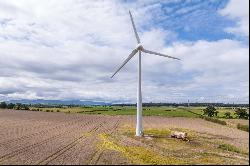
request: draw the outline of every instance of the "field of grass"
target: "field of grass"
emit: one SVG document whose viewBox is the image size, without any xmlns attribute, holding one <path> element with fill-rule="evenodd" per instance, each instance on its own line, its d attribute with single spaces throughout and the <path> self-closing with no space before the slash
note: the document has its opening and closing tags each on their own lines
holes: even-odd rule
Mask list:
<svg viewBox="0 0 250 166">
<path fill-rule="evenodd" d="M 35 110 L 38 109 L 40 110 L 38 111 L 53 112 L 76 113 L 89 114 L 113 115 L 135 115 L 136 113 L 136 107 L 134 106 L 123 106 L 125 107 L 119 106 L 87 106 L 83 107 L 77 107 L 67 108 L 69 107 L 61 108 L 30 108 Z M 205 109 L 205 107 L 175 107 L 161 106 L 159 107 L 143 107 L 143 116 L 156 116 L 177 117 L 190 117 L 194 118 L 198 117 L 203 114 L 203 109 Z M 234 113 L 235 111 L 231 108 L 217 108 L 217 111 L 219 111 L 218 116 L 218 118 L 224 118 L 225 111 L 226 112 L 231 112 L 231 114 L 232 118 L 236 118 L 236 117 Z"/>
<path fill-rule="evenodd" d="M 83 107 L 63 108 L 39 108 L 39 111 L 50 112 L 55 112 L 74 113 L 91 114 L 112 115 L 135 115 L 136 113 L 136 107 L 130 106 L 123 106 L 125 107 L 117 106 L 111 106 L 113 107 L 105 106 L 92 106 L 88 107 Z M 190 112 L 187 108 L 181 107 L 167 107 L 163 106 L 161 107 L 144 107 L 143 110 L 143 116 L 157 116 L 178 117 L 199 117 L 199 116 L 202 112 L 202 108 L 192 108 L 192 110 L 196 113 Z M 38 108 L 31 108 L 31 110 L 35 110 Z"/>
</svg>

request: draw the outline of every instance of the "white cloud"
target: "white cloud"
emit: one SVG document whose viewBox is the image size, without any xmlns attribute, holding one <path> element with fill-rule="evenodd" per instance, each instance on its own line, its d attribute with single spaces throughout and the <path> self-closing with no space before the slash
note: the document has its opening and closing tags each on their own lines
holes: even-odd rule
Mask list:
<svg viewBox="0 0 250 166">
<path fill-rule="evenodd" d="M 220 11 L 219 12 L 220 14 L 229 18 L 237 21 L 235 27 L 229 27 L 225 29 L 228 32 L 233 33 L 237 35 L 243 35 L 249 37 L 249 0 L 230 0 L 226 7 Z"/>
<path fill-rule="evenodd" d="M 175 101 L 178 97 L 180 100 L 184 100 L 192 96 L 197 99 L 200 97 L 211 98 L 212 101 L 218 100 L 223 101 L 229 100 L 228 94 L 232 93 L 239 99 L 242 101 L 248 101 L 249 93 L 248 95 L 249 87 L 249 49 L 241 44 L 240 42 L 231 40 L 220 40 L 215 42 L 199 41 L 190 43 L 176 42 L 170 47 L 166 47 L 161 51 L 181 58 L 182 60 L 177 63 L 173 61 L 151 56 L 150 59 L 152 64 L 145 64 L 144 72 L 146 83 L 144 83 L 146 91 L 145 96 L 152 96 L 151 100 L 154 101 L 155 96 L 151 94 L 157 94 L 157 97 L 162 100 L 168 96 L 170 101 L 171 100 Z M 179 96 L 175 96 L 176 92 Z"/>
<path fill-rule="evenodd" d="M 188 98 L 198 99 L 219 98 L 226 98 L 230 94 L 243 101 L 248 100 L 249 64 L 249 48 L 234 40 L 204 41 L 178 41 L 178 34 L 159 27 L 150 25 L 150 20 L 156 11 L 160 11 L 160 4 L 151 2 L 146 3 L 142 2 L 127 4 L 122 4 L 118 1 L 70 1 L 66 0 L 56 1 L 0 1 L 0 99 L 34 98 L 51 99 L 87 99 L 111 101 L 127 101 L 136 102 L 137 72 L 137 58 L 132 59 L 113 80 L 109 78 L 116 68 L 129 54 L 136 44 L 128 13 L 128 8 L 137 9 L 140 5 L 140 10 L 132 10 L 137 28 L 142 41 L 146 48 L 174 56 L 180 57 L 183 61 L 177 61 L 151 55 L 143 55 L 143 99 L 147 102 L 187 101 Z M 166 46 L 166 42 L 171 42 L 171 46 Z M 142 27 L 149 26 L 147 30 Z"/>
</svg>

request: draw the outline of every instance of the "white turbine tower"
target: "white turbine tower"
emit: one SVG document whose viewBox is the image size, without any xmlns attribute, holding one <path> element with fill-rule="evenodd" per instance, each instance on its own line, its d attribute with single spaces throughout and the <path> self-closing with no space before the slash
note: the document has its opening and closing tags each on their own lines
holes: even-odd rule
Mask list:
<svg viewBox="0 0 250 166">
<path fill-rule="evenodd" d="M 141 52 L 158 55 L 161 56 L 174 59 L 180 60 L 180 59 L 163 54 L 147 50 L 143 47 L 141 43 L 137 32 L 136 29 L 131 12 L 129 10 L 129 13 L 133 28 L 137 42 L 138 43 L 136 47 L 128 57 L 117 70 L 111 77 L 112 79 L 116 73 L 119 72 L 122 67 L 138 52 L 139 52 L 138 61 L 138 81 L 137 98 L 137 115 L 136 132 L 136 136 L 143 136 L 142 121 L 142 101 L 141 84 Z"/>
</svg>

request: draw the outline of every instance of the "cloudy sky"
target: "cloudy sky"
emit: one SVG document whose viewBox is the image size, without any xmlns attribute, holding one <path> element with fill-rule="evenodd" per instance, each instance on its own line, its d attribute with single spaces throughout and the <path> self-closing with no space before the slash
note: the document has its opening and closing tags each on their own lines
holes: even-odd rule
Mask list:
<svg viewBox="0 0 250 166">
<path fill-rule="evenodd" d="M 116 69 L 129 54 L 136 45 L 136 41 L 129 17 L 128 10 L 132 12 L 139 35 L 145 48 L 183 59 L 178 61 L 152 55 L 142 54 L 142 85 L 144 102 L 188 102 L 226 102 L 249 103 L 249 0 L 243 0 L 161 0 L 140 0 L 136 1 L 128 0 L 39 0 L 0 0 L 0 100 L 23 99 L 55 99 L 66 100 L 70 99 L 89 100 L 112 102 L 136 102 L 137 74 L 137 59 L 136 55 L 112 80 L 110 77 Z"/>
</svg>

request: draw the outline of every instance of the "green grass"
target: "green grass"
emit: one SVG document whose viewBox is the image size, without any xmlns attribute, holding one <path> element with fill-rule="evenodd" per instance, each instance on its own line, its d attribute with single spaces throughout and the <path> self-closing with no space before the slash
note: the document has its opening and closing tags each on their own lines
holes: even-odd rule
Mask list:
<svg viewBox="0 0 250 166">
<path fill-rule="evenodd" d="M 228 151 L 239 153 L 241 152 L 241 150 L 234 146 L 229 144 L 220 144 L 218 147 L 218 148 Z"/>
<path fill-rule="evenodd" d="M 227 123 L 225 121 L 217 119 L 218 118 L 213 118 L 205 116 L 203 116 L 201 117 L 207 121 L 209 121 L 223 125 L 227 125 Z"/>
<path fill-rule="evenodd" d="M 87 106 L 83 107 L 79 107 L 67 108 L 68 107 L 62 108 L 39 108 L 39 111 L 43 111 L 46 112 L 46 110 L 50 110 L 47 112 L 54 112 L 75 113 L 89 114 L 102 115 L 136 115 L 136 107 L 134 106 L 123 106 L 125 107 L 119 106 Z M 205 109 L 205 107 L 181 107 L 183 106 L 175 107 L 165 106 L 161 106 L 159 107 L 143 107 L 143 116 L 156 116 L 177 117 L 186 117 L 197 118 L 203 115 L 203 109 Z M 224 118 L 225 111 L 226 112 L 231 112 L 232 118 L 236 118 L 234 114 L 234 110 L 231 108 L 221 108 L 217 107 L 216 109 L 219 111 L 218 116 L 218 118 Z M 31 107 L 31 109 L 36 109 L 38 108 Z"/>
<path fill-rule="evenodd" d="M 177 117 L 199 117 L 199 115 L 197 115 L 187 110 L 182 108 L 168 107 L 163 106 L 161 107 L 144 107 L 143 110 L 143 116 L 158 116 Z M 98 106 L 100 107 L 95 107 L 84 109 L 81 113 L 88 114 L 92 114 L 111 115 L 135 115 L 136 113 L 136 107 L 104 107 Z"/>
<path fill-rule="evenodd" d="M 233 109 L 229 107 L 230 108 L 226 107 L 225 108 L 223 107 L 216 107 L 217 111 L 219 111 L 218 116 L 220 118 L 225 118 L 225 114 L 226 112 L 230 112 L 232 117 L 233 118 L 237 118 L 237 116 L 233 113 L 235 113 L 234 109 Z"/>
<path fill-rule="evenodd" d="M 41 111 L 48 112 L 57 112 L 72 113 L 76 113 L 102 115 L 136 115 L 136 107 L 131 106 L 127 106 L 123 107 L 117 106 L 108 107 L 102 106 L 92 106 L 88 107 L 84 107 L 64 108 L 40 108 Z M 158 116 L 177 117 L 199 117 L 199 114 L 196 114 L 189 111 L 188 110 L 181 107 L 176 107 L 178 108 L 172 107 L 167 107 L 163 106 L 161 107 L 143 107 L 143 116 Z M 197 111 L 197 107 L 195 110 Z"/>
</svg>

